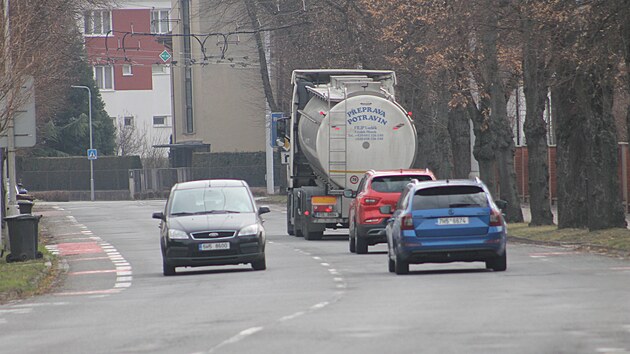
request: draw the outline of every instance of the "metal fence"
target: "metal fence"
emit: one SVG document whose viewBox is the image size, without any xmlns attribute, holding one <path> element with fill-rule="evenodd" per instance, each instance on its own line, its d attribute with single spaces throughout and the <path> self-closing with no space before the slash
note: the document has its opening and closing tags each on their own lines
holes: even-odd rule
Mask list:
<svg viewBox="0 0 630 354">
<path fill-rule="evenodd" d="M 159 193 L 169 191 L 174 184 L 192 180 L 192 172 L 191 168 L 184 167 L 180 168 L 167 168 L 145 169 L 135 169 L 129 170 L 130 184 L 129 182 L 131 196 L 144 195 L 148 193 Z"/>
</svg>

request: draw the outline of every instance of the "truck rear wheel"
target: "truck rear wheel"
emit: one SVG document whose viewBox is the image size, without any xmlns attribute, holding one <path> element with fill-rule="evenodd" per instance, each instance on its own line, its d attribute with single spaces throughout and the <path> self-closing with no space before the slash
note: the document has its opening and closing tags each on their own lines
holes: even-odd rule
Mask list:
<svg viewBox="0 0 630 354">
<path fill-rule="evenodd" d="M 321 240 L 323 237 L 323 232 L 319 231 L 321 232 L 309 232 L 307 240 Z"/>
<path fill-rule="evenodd" d="M 316 231 L 314 232 L 309 230 L 308 223 L 306 220 L 303 224 L 302 230 L 302 234 L 303 234 L 305 240 L 321 240 L 323 236 L 323 231 Z"/>
<path fill-rule="evenodd" d="M 287 234 L 293 236 L 295 235 L 295 231 L 294 226 L 292 223 L 291 225 L 290 216 L 287 216 Z"/>
<path fill-rule="evenodd" d="M 293 236 L 295 235 L 295 228 L 291 221 L 291 202 L 290 197 L 291 199 L 291 194 L 288 194 L 287 197 L 287 234 Z"/>
</svg>

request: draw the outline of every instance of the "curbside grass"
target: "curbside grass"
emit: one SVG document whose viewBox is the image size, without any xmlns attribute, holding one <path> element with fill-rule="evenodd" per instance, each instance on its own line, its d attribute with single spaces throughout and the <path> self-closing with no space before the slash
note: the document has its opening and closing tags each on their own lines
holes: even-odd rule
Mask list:
<svg viewBox="0 0 630 354">
<path fill-rule="evenodd" d="M 39 250 L 44 256 L 40 259 L 29 260 L 24 262 L 17 262 L 7 263 L 5 258 L 0 259 L 0 304 L 4 304 L 8 302 L 46 293 L 54 284 L 59 275 L 58 264 L 58 259 L 40 245 Z"/>
<path fill-rule="evenodd" d="M 525 223 L 508 224 L 508 239 L 518 242 L 542 244 L 570 247 L 615 256 L 624 257 L 630 257 L 630 230 L 625 228 L 620 228 L 592 231 L 584 229 L 558 229 L 556 225 L 544 226 L 536 226 L 530 227 Z"/>
</svg>

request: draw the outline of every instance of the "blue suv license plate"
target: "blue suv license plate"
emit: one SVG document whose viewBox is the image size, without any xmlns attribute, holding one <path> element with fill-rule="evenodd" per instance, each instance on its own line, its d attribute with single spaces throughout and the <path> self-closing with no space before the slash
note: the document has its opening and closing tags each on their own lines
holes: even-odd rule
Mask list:
<svg viewBox="0 0 630 354">
<path fill-rule="evenodd" d="M 438 225 L 464 225 L 469 223 L 469 218 L 467 217 L 450 217 L 446 218 L 439 218 L 437 224 Z"/>
</svg>

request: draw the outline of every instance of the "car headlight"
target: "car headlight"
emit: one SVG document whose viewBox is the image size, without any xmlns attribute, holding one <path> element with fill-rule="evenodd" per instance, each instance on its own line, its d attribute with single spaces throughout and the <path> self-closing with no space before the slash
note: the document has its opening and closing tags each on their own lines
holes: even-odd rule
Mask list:
<svg viewBox="0 0 630 354">
<path fill-rule="evenodd" d="M 249 225 L 242 228 L 241 229 L 238 234 L 237 236 L 254 235 L 258 234 L 260 230 L 260 225 L 256 223 L 256 224 Z"/>
<path fill-rule="evenodd" d="M 189 238 L 187 233 L 181 230 L 175 229 L 169 229 L 168 234 L 169 239 L 187 239 Z"/>
</svg>

